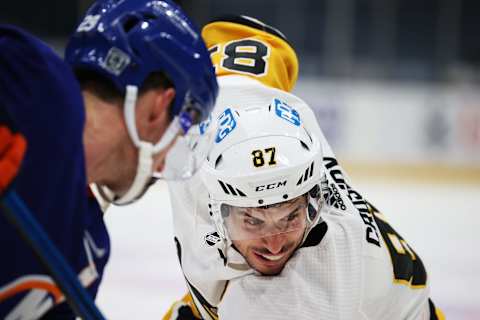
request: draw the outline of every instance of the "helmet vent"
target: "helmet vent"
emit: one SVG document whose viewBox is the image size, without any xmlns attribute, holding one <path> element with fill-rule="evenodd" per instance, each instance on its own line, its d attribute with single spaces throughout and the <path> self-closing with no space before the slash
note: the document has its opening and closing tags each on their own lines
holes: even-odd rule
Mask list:
<svg viewBox="0 0 480 320">
<path fill-rule="evenodd" d="M 302 141 L 300 139 L 301 146 L 308 151 L 310 151 L 309 147 Z"/>
<path fill-rule="evenodd" d="M 309 131 L 305 129 L 305 131 L 310 140 L 311 143 L 313 143 L 312 137 L 311 136 L 309 132 L 307 132 Z"/>
<path fill-rule="evenodd" d="M 131 16 L 123 22 L 123 28 L 126 33 L 127 33 L 135 27 L 140 21 L 138 17 L 134 16 Z"/>
<path fill-rule="evenodd" d="M 298 186 L 299 185 L 305 182 L 310 178 L 313 176 L 314 168 L 314 162 L 312 162 L 310 166 L 306 168 L 306 169 L 303 175 L 301 175 L 296 185 Z"/>
<path fill-rule="evenodd" d="M 235 188 L 231 185 L 223 182 L 219 180 L 218 181 L 222 188 L 225 193 L 229 195 L 245 197 L 247 195 L 237 188 Z"/>
<path fill-rule="evenodd" d="M 156 17 L 158 16 L 153 15 L 155 14 L 147 13 L 143 13 L 143 17 L 146 19 L 144 20 L 153 21 L 158 18 Z"/>
<path fill-rule="evenodd" d="M 218 156 L 215 162 L 215 167 L 216 169 L 221 162 L 222 160 L 222 155 L 221 155 L 219 156 Z"/>
</svg>

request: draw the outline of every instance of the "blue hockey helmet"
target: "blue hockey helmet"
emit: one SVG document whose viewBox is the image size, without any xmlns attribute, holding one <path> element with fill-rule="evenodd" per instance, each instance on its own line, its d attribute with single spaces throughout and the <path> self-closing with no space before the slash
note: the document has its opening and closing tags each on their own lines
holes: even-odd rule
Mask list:
<svg viewBox="0 0 480 320">
<path fill-rule="evenodd" d="M 125 93 L 128 84 L 140 88 L 147 76 L 154 72 L 163 72 L 174 85 L 176 92 L 171 114 L 177 115 L 187 106 L 196 109 L 200 114 L 196 121 L 205 120 L 213 107 L 218 91 L 218 87 L 209 54 L 197 28 L 177 5 L 168 0 L 99 0 L 91 6 L 68 43 L 65 54 L 65 59 L 75 69 L 85 69 L 97 72 L 108 78 L 118 89 L 121 93 Z"/>
<path fill-rule="evenodd" d="M 65 60 L 75 69 L 94 71 L 110 80 L 125 97 L 123 107 L 125 122 L 130 138 L 138 150 L 137 173 L 128 190 L 122 194 L 116 194 L 107 186 L 99 185 L 102 197 L 107 201 L 119 204 L 128 204 L 140 198 L 148 187 L 153 177 L 161 177 L 173 179 L 181 179 L 190 177 L 198 170 L 210 146 L 209 141 L 196 133 L 196 124 L 207 118 L 214 105 L 218 91 L 215 73 L 207 50 L 198 30 L 178 6 L 169 0 L 97 0 L 87 11 L 83 19 L 70 39 L 65 52 Z M 138 92 L 149 75 L 160 71 L 172 82 L 176 92 L 171 111 L 174 118 L 158 142 L 143 141 L 137 131 L 135 117 L 135 109 Z M 153 156 L 168 148 L 162 172 L 153 172 Z"/>
</svg>

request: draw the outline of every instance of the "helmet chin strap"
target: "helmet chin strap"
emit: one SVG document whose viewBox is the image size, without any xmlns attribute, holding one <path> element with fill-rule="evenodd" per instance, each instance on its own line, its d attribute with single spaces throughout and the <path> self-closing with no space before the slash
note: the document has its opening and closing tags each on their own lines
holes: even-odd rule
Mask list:
<svg viewBox="0 0 480 320">
<path fill-rule="evenodd" d="M 136 175 L 128 190 L 121 196 L 115 194 L 112 190 L 105 186 L 98 185 L 99 193 L 105 201 L 118 205 L 124 205 L 129 204 L 137 200 L 144 194 L 148 187 L 152 177 L 153 169 L 153 158 L 154 154 L 161 150 L 171 142 L 171 134 L 163 137 L 155 147 L 152 143 L 140 140 L 135 123 L 135 111 L 138 89 L 136 86 L 126 86 L 126 93 L 124 105 L 124 117 L 129 135 L 133 143 L 138 149 L 138 161 Z"/>
<path fill-rule="evenodd" d="M 328 195 L 329 191 L 328 182 L 325 174 L 323 174 L 321 178 L 320 184 L 316 187 L 308 192 L 308 205 L 312 207 L 316 212 L 315 219 L 308 221 L 311 223 L 307 227 L 304 234 L 301 244 L 303 244 L 310 232 L 316 225 L 320 224 L 323 220 L 321 216 L 321 211 L 325 203 L 324 195 Z M 317 193 L 316 195 L 312 193 Z M 315 192 L 311 191 L 315 190 Z M 310 210 L 309 208 L 306 210 Z"/>
<path fill-rule="evenodd" d="M 103 185 L 98 188 L 103 198 L 105 195 L 110 194 L 110 198 L 106 200 L 116 205 L 127 205 L 139 199 L 145 192 L 148 187 L 152 177 L 153 153 L 153 145 L 142 141 L 139 149 L 138 163 L 135 177 L 133 182 L 127 192 L 120 197 Z M 106 193 L 103 189 L 107 189 L 111 192 Z"/>
</svg>

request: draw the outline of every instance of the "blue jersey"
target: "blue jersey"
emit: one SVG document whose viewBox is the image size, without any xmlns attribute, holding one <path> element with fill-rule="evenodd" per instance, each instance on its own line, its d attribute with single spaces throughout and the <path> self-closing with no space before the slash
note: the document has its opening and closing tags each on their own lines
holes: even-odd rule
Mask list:
<svg viewBox="0 0 480 320">
<path fill-rule="evenodd" d="M 85 116 L 85 112 L 80 88 L 70 68 L 46 45 L 31 35 L 12 27 L 0 26 L 0 99 L 7 112 L 27 140 L 27 151 L 19 174 L 13 186 L 18 195 L 22 198 L 57 247 L 78 275 L 81 283 L 95 296 L 109 253 L 109 240 L 99 205 L 88 190 L 82 138 Z M 72 319 L 73 314 L 55 283 L 34 255 L 32 250 L 0 214 L 0 243 L 2 256 L 0 266 L 0 319 L 36 319 L 46 314 L 59 318 Z"/>
</svg>

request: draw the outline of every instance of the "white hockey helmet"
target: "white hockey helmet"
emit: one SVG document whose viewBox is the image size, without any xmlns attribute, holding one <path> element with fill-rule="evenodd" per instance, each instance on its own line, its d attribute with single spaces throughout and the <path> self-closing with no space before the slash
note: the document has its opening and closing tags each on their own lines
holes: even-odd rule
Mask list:
<svg viewBox="0 0 480 320">
<path fill-rule="evenodd" d="M 319 138 L 305 124 L 297 110 L 280 99 L 274 98 L 270 105 L 252 105 L 240 108 L 227 108 L 219 115 L 215 142 L 201 170 L 203 179 L 210 196 L 210 213 L 221 237 L 228 240 L 234 240 L 225 220 L 228 215 L 224 207 L 256 208 L 268 208 L 283 202 L 288 202 L 303 195 L 308 195 L 308 205 L 307 224 L 301 223 L 303 227 L 307 227 L 305 234 L 319 221 L 319 209 L 322 199 L 320 186 L 323 174 L 321 144 Z"/>
</svg>

